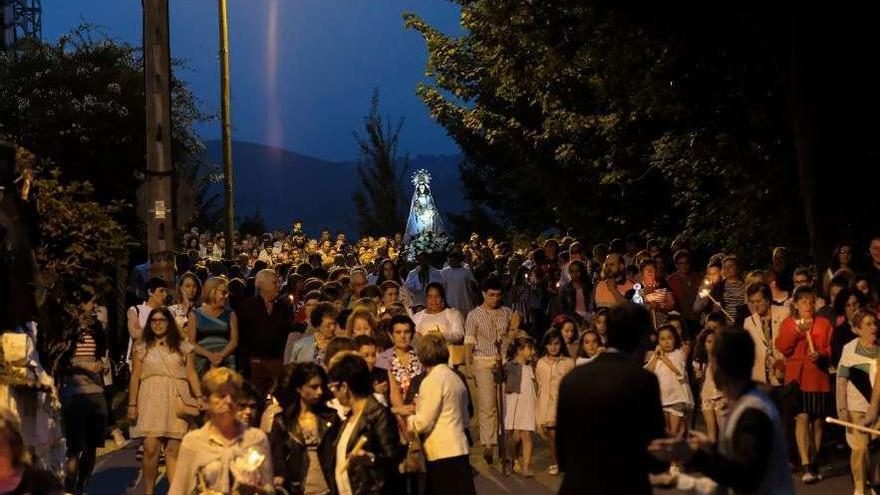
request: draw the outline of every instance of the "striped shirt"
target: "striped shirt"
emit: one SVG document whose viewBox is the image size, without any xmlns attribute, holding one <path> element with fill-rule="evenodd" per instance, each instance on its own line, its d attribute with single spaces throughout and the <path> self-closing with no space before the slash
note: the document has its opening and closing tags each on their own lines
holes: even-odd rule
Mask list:
<svg viewBox="0 0 880 495">
<path fill-rule="evenodd" d="M 95 359 L 96 355 L 96 343 L 91 333 L 87 331 L 81 331 L 78 341 L 75 348 L 74 357 L 79 358 L 86 358 Z"/>
<path fill-rule="evenodd" d="M 509 308 L 503 306 L 493 310 L 486 309 L 481 305 L 471 311 L 467 316 L 464 343 L 468 345 L 474 345 L 474 358 L 497 358 L 498 354 L 496 345 L 508 331 L 513 311 Z"/>
<path fill-rule="evenodd" d="M 744 282 L 740 280 L 725 280 L 722 304 L 723 307 L 736 322 L 737 319 L 739 307 L 745 303 L 745 293 Z"/>
</svg>

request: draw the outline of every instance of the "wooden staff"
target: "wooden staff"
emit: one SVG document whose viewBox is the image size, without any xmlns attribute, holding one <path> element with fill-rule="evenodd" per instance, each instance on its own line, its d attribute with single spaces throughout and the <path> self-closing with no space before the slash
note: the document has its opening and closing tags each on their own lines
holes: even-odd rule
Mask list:
<svg viewBox="0 0 880 495">
<path fill-rule="evenodd" d="M 828 423 L 835 424 L 870 434 L 880 436 L 880 430 L 869 428 L 864 426 L 849 422 L 840 420 L 832 417 L 826 417 L 825 420 Z"/>
</svg>

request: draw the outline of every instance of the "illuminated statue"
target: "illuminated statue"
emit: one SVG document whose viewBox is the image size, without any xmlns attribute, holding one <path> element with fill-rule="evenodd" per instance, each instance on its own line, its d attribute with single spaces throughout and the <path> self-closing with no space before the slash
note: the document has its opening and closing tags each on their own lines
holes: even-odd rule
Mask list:
<svg viewBox="0 0 880 495">
<path fill-rule="evenodd" d="M 412 181 L 415 189 L 407 222 L 404 238 L 404 242 L 408 242 L 415 237 L 423 233 L 430 232 L 436 235 L 446 233 L 440 214 L 435 205 L 430 188 L 430 174 L 425 170 L 418 170 L 413 176 Z"/>
</svg>

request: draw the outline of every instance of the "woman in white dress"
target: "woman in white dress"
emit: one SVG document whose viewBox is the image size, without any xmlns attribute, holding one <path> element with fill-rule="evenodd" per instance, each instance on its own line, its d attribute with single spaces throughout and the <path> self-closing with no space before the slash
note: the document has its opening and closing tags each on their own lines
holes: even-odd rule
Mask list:
<svg viewBox="0 0 880 495">
<path fill-rule="evenodd" d="M 189 429 L 188 416 L 198 412 L 201 398 L 201 388 L 194 366 L 192 345 L 183 338 L 170 311 L 165 307 L 154 309 L 150 312 L 142 338 L 134 347 L 132 358 L 132 371 L 130 383 L 128 413 L 131 419 L 138 419 L 131 431 L 132 438 L 144 438 L 143 471 L 146 495 L 152 494 L 158 472 L 158 460 L 160 448 L 164 447 L 169 482 L 173 480 L 181 440 Z"/>
</svg>

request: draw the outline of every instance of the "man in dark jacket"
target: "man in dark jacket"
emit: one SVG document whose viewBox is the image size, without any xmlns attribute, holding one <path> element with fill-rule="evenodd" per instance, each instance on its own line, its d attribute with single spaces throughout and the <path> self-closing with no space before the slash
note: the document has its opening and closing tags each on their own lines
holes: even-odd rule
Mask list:
<svg viewBox="0 0 880 495">
<path fill-rule="evenodd" d="M 268 392 L 275 380 L 281 373 L 283 366 L 282 358 L 288 335 L 293 330 L 294 318 L 294 311 L 287 297 L 279 297 L 279 281 L 276 273 L 268 268 L 257 272 L 256 281 L 257 296 L 243 300 L 237 311 L 240 339 L 239 351 L 245 359 L 251 383 L 263 397 Z"/>
<path fill-rule="evenodd" d="M 652 440 L 663 437 L 665 424 L 660 399 L 659 385 L 655 375 L 645 370 L 639 365 L 641 350 L 646 344 L 651 323 L 649 315 L 643 307 L 632 303 L 625 303 L 611 309 L 607 318 L 608 349 L 590 363 L 577 367 L 563 378 L 559 391 L 557 419 L 557 452 L 560 470 L 565 474 L 558 494 L 608 494 L 649 495 L 652 491 L 647 473 L 663 471 L 664 465 L 650 457 L 646 449 Z"/>
</svg>

